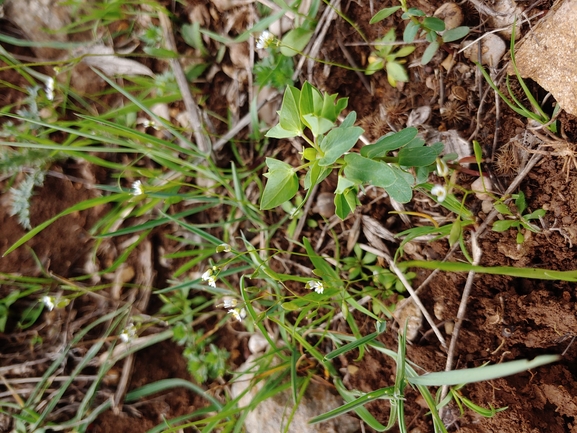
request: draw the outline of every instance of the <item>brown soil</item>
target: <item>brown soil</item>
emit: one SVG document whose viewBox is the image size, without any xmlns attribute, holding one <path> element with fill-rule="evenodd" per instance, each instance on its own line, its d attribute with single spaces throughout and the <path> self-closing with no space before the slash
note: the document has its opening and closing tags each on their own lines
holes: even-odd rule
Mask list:
<svg viewBox="0 0 577 433">
<path fill-rule="evenodd" d="M 456 369 L 517 359 L 528 359 L 544 353 L 564 354 L 560 362 L 511 377 L 467 386 L 461 391 L 464 396 L 485 407 L 509 408 L 491 418 L 482 418 L 467 410 L 462 418 L 456 405 L 447 415 L 447 424 L 464 432 L 488 433 L 577 432 L 577 347 L 572 345 L 577 329 L 575 284 L 477 274 L 456 352 Z M 389 114 L 388 122 L 393 126 L 402 127 L 409 111 L 423 105 L 430 105 L 433 113 L 427 128 L 438 130 L 456 129 L 465 140 L 475 131 L 480 98 L 474 80 L 474 66 L 457 55 L 458 65 L 447 74 L 439 65 L 446 53 L 442 52 L 427 66 L 410 68 L 411 81 L 400 90 L 390 88 L 383 73 L 371 77 L 375 91 L 370 95 L 354 72 L 333 67 L 327 77 L 319 63 L 315 68 L 315 85 L 326 91 L 349 97 L 349 110 L 355 110 L 368 138 L 374 139 L 389 131 L 390 127 L 379 112 L 382 105 Z M 502 233 L 486 232 L 481 241 L 482 265 L 530 267 L 572 271 L 577 261 L 577 172 L 572 162 L 557 156 L 545 155 L 519 187 L 526 194 L 530 210 L 547 209 L 541 233 L 525 232 L 525 243 L 517 245 L 514 231 Z M 107 209 L 93 209 L 70 215 L 57 221 L 21 248 L 0 260 L 0 271 L 35 276 L 43 274 L 32 253 L 36 255 L 44 270 L 65 278 L 83 274 L 93 243 L 88 231 Z M 125 407 L 119 412 L 108 411 L 93 423 L 90 432 L 144 432 L 168 418 L 185 414 L 205 405 L 205 401 L 193 393 L 179 389 Z M 504 189 L 514 177 L 500 166 L 499 150 L 524 129 L 525 120 L 502 106 L 499 120 L 495 116 L 493 94 L 485 100 L 476 138 L 484 148 L 485 168 Z M 129 390 L 166 378 L 190 378 L 178 346 L 169 341 L 136 353 Z M 49 176 L 32 201 L 32 226 L 37 225 L 76 203 L 95 196 L 96 192 L 75 181 Z M 348 379 L 350 387 L 369 392 L 392 384 L 395 370 L 393 360 L 371 350 L 358 362 L 355 353 L 339 360 L 343 365 L 354 364 L 360 369 Z M 455 320 L 466 275 L 440 272 L 418 295 L 428 309 L 443 308 L 441 322 Z M 407 349 L 407 358 L 430 372 L 445 369 L 446 353 L 425 324 L 419 336 Z M 6 334 L 0 334 L 1 365 L 39 357 L 26 343 L 28 337 L 16 331 L 12 318 Z M 361 42 L 360 36 L 347 23 L 339 19 L 331 25 L 321 52 L 326 61 L 349 64 L 336 41 Z M 458 86 L 467 89 L 468 100 L 463 103 L 465 118 L 442 118 L 439 104 L 439 80 L 431 78 L 435 72 L 444 74 L 445 96 Z M 371 15 L 367 6 L 351 2 L 343 4 L 343 11 L 370 40 L 382 36 L 392 24 L 391 19 L 374 26 L 367 25 Z M 406 396 L 406 418 L 411 432 L 433 432 L 430 418 L 416 391 L 409 389 Z M 0 211 L 0 254 L 25 233 L 9 212 L 7 200 L 2 200 Z M 392 218 L 390 201 L 384 199 L 360 210 L 395 231 L 409 228 L 397 217 Z M 431 244 L 418 244 L 416 252 L 404 256 L 410 260 L 418 254 L 438 260 L 444 258 L 449 249 L 446 240 Z M 71 162 L 63 161 L 52 167 L 54 171 L 92 181 L 99 174 L 91 167 L 81 169 Z M 226 118 L 226 108 L 214 85 L 205 87 L 208 108 Z M 575 117 L 563 113 L 560 119 L 570 140 L 577 138 Z M 375 402 L 367 406 L 382 423 L 388 418 L 387 403 Z M 348 49 L 361 67 L 369 52 L 367 47 L 351 45 Z M 231 347 L 233 364 L 238 366 L 246 355 L 243 342 Z M 155 287 L 166 287 L 169 272 L 157 263 Z M 387 347 L 396 348 L 397 335 L 393 325 L 380 339 Z M 17 101 L 21 93 L 4 89 L 0 98 L 6 104 Z M 19 76 L 8 70 L 2 70 L 0 79 L 20 85 Z M 481 223 L 485 216 L 477 199 L 471 198 L 467 203 L 477 214 Z M 430 14 L 442 1 L 420 1 L 418 6 Z M 373 324 L 358 314 L 360 332 L 369 333 Z M 267 151 L 272 154 L 280 149 L 295 153 L 289 145 L 272 143 Z M 427 204 L 420 199 L 406 206 L 407 210 L 421 211 Z M 231 344 L 227 330 L 216 342 L 225 347 Z M 29 305 L 31 301 L 16 303 L 13 317 Z M 417 286 L 430 274 L 420 270 L 413 286 Z M 479 25 L 479 16 L 470 12 L 468 26 Z M 460 184 L 467 187 L 474 178 L 461 173 Z M 319 231 L 306 231 L 302 233 L 316 242 Z M 6 296 L 13 287 L 0 286 L 0 298 Z M 38 327 L 47 344 L 51 342 L 46 329 Z M 115 257 L 104 254 L 98 259 L 105 264 Z M 342 230 L 349 230 L 353 224 L 351 218 L 342 225 Z M 153 299 L 148 313 L 153 314 L 159 303 Z M 214 79 L 224 83 L 228 78 L 220 72 Z M 323 246 L 323 253 L 331 254 L 333 247 Z M 223 124 L 217 124 L 218 133 L 224 133 Z M 496 149 L 493 155 L 493 141 L 497 132 Z M 246 165 L 255 166 L 261 161 L 253 160 Z M 451 260 L 464 259 L 459 252 Z M 239 108 L 243 114 L 249 108 L 245 105 Z M 319 215 L 310 215 L 324 225 Z M 389 242 L 388 247 L 394 251 L 397 246 Z"/>
</svg>

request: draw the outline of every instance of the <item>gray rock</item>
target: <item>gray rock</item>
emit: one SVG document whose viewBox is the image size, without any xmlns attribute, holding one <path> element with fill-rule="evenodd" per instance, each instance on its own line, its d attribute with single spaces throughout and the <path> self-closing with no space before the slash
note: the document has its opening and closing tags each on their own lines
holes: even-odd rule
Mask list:
<svg viewBox="0 0 577 433">
<path fill-rule="evenodd" d="M 325 422 L 312 425 L 308 424 L 308 420 L 344 404 L 341 398 L 331 393 L 328 388 L 311 382 L 308 387 L 291 421 L 288 429 L 288 433 L 353 433 L 359 429 L 359 421 L 351 416 L 343 415 Z M 284 431 L 294 406 L 291 390 L 287 389 L 262 402 L 252 411 L 248 414 L 245 420 L 245 428 L 248 433 L 279 433 Z M 258 367 L 255 361 L 260 357 L 252 356 L 236 371 L 245 373 L 239 376 L 232 385 L 232 396 L 235 398 L 244 392 L 247 388 L 251 387 L 239 401 L 239 407 L 244 407 L 250 404 L 255 395 L 263 388 L 264 384 L 262 380 L 255 384 L 252 380 Z"/>
</svg>

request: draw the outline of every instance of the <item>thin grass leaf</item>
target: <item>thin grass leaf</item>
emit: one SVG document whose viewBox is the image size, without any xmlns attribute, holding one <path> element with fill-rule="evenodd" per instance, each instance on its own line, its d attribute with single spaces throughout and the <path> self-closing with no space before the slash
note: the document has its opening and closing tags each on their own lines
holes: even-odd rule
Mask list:
<svg viewBox="0 0 577 433">
<path fill-rule="evenodd" d="M 326 360 L 331 360 L 362 345 L 364 345 L 374 339 L 383 332 L 375 332 L 356 340 L 328 353 L 324 358 Z"/>
<path fill-rule="evenodd" d="M 397 263 L 400 269 L 404 270 L 412 267 L 428 269 L 438 269 L 443 271 L 456 272 L 467 272 L 472 271 L 483 274 L 502 275 L 525 278 L 548 280 L 556 280 L 573 282 L 577 282 L 577 270 L 569 271 L 561 271 L 533 268 L 522 268 L 503 266 L 491 267 L 477 266 L 465 263 L 434 261 L 421 261 L 417 260 Z"/>
<path fill-rule="evenodd" d="M 429 386 L 433 386 L 456 385 L 491 380 L 516 374 L 521 372 L 557 361 L 562 358 L 560 355 L 542 355 L 530 360 L 520 360 L 507 362 L 500 364 L 459 370 L 439 372 L 427 374 L 421 376 L 408 378 L 408 381 L 413 384 Z"/>
<path fill-rule="evenodd" d="M 515 56 L 515 42 L 516 20 L 513 22 L 512 31 L 510 45 L 510 52 L 512 65 L 516 76 L 522 88 L 530 103 L 533 107 L 540 115 L 544 121 L 541 123 L 547 123 L 549 119 L 548 115 L 543 111 L 541 107 L 533 96 L 531 92 L 525 83 L 522 77 L 517 68 Z M 510 96 L 514 97 L 513 92 Z M 507 77 L 508 80 L 508 74 Z"/>
<path fill-rule="evenodd" d="M 355 413 L 368 425 L 375 430 L 379 432 L 386 431 L 387 427 L 382 425 L 381 423 L 376 420 L 364 406 L 360 406 L 354 409 Z M 349 403 L 355 400 L 355 395 L 345 388 L 344 384 L 342 382 L 340 378 L 335 378 L 334 383 L 337 390 L 345 402 Z"/>
<path fill-rule="evenodd" d="M 313 424 L 325 421 L 339 416 L 375 400 L 380 399 L 386 399 L 390 400 L 394 398 L 394 386 L 389 386 L 378 390 L 367 393 L 360 397 L 335 409 L 313 418 L 309 420 L 309 424 Z M 381 432 L 385 430 L 377 430 Z"/>
<path fill-rule="evenodd" d="M 95 235 L 96 238 L 104 238 L 120 236 L 130 234 L 157 227 L 161 225 L 166 224 L 172 220 L 166 217 L 164 218 L 160 218 L 130 227 L 124 228 L 111 232 Z M 171 217 L 176 219 L 185 218 L 196 213 L 203 212 L 215 206 L 213 201 L 208 198 L 211 202 L 203 206 L 196 207 L 173 215 Z"/>
<path fill-rule="evenodd" d="M 291 381 L 291 388 L 294 406 L 298 405 L 297 404 L 298 396 L 297 392 L 298 386 L 298 379 L 297 364 L 299 357 L 299 352 L 294 347 L 291 353 L 290 365 Z"/>
</svg>

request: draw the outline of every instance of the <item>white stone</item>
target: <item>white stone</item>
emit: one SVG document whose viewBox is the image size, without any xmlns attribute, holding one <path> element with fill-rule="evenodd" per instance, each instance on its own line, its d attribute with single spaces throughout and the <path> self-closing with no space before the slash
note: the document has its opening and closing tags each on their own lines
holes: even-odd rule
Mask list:
<svg viewBox="0 0 577 433">
<path fill-rule="evenodd" d="M 287 432 L 292 433 L 352 433 L 359 430 L 359 421 L 348 415 L 343 415 L 325 422 L 311 425 L 308 420 L 345 404 L 341 398 L 331 393 L 328 387 L 311 382 L 308 387 L 293 417 Z M 258 404 L 255 409 L 248 414 L 245 419 L 245 428 L 248 433 L 277 433 L 285 431 L 287 421 L 294 407 L 291 389 L 287 389 Z M 239 401 L 238 406 L 243 407 L 249 405 L 258 392 L 263 388 L 264 384 L 263 380 L 253 384 L 254 375 L 258 370 L 258 359 L 262 359 L 262 355 L 255 356 L 251 355 L 247 360 L 236 372 L 246 372 L 238 376 L 231 388 L 232 398 L 237 397 L 250 388 Z"/>
<path fill-rule="evenodd" d="M 577 116 L 577 55 L 577 33 L 574 26 L 577 21 L 577 0 L 565 0 L 556 4 L 548 13 L 545 19 L 538 24 L 518 45 L 515 52 L 517 67 L 522 77 L 529 77 L 537 82 L 553 95 L 562 108 L 569 113 Z M 509 65 L 508 74 L 514 74 L 513 67 Z"/>
<path fill-rule="evenodd" d="M 507 49 L 505 42 L 498 36 L 494 34 L 488 33 L 481 40 L 481 63 L 486 66 L 492 67 L 496 67 L 505 53 Z M 464 56 L 472 62 L 479 62 L 478 49 L 478 43 L 476 42 L 472 44 L 468 40 L 462 44 L 466 45 L 471 44 L 464 51 Z"/>
</svg>

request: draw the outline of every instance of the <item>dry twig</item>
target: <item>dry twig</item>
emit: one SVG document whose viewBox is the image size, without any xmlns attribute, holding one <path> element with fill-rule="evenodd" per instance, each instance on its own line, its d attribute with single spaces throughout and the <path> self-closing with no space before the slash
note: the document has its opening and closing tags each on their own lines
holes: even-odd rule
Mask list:
<svg viewBox="0 0 577 433">
<path fill-rule="evenodd" d="M 181 64 L 177 58 L 171 58 L 170 63 L 173 71 L 183 99 L 186 109 L 186 113 L 198 148 L 201 153 L 208 155 L 211 151 L 211 142 L 210 138 L 204 131 L 201 121 L 200 110 L 193 98 L 189 88 L 188 83 Z M 160 12 L 159 17 L 163 32 L 164 39 L 167 49 L 171 51 L 177 52 L 171 24 L 169 19 L 164 13 Z"/>
</svg>

